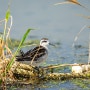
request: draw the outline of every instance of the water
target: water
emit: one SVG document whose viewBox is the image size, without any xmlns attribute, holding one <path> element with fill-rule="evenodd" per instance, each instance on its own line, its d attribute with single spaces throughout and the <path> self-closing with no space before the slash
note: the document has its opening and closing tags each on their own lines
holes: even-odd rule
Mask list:
<svg viewBox="0 0 90 90">
<path fill-rule="evenodd" d="M 46 62 L 47 65 L 52 64 L 56 64 L 61 63 L 59 64 L 70 63 L 87 63 L 88 59 L 88 52 L 89 30 L 90 28 L 85 28 L 83 32 L 80 35 L 75 45 L 80 45 L 83 47 L 77 48 L 72 48 L 72 46 L 74 39 L 77 34 L 81 29 L 84 25 L 90 26 L 90 20 L 78 15 L 84 15 L 89 16 L 90 14 L 90 12 L 83 8 L 77 5 L 73 5 L 69 4 L 63 5 L 54 6 L 53 4 L 58 3 L 56 2 L 60 2 L 63 0 L 27 0 L 29 1 L 21 0 L 12 0 L 11 6 L 10 8 L 11 14 L 13 17 L 13 26 L 11 32 L 11 37 L 17 39 L 21 39 L 23 35 L 26 31 L 28 28 L 32 28 L 37 29 L 32 31 L 31 32 L 28 37 L 28 39 L 39 39 L 39 41 L 42 37 L 46 37 L 49 38 L 50 42 L 54 43 L 58 47 L 53 47 L 49 46 L 49 56 Z M 35 86 L 34 88 L 28 85 L 27 87 L 18 87 L 19 89 L 15 88 L 17 87 L 12 87 L 16 90 L 31 90 L 29 89 L 36 90 L 89 90 L 90 86 L 90 85 L 87 84 L 90 83 L 89 80 L 73 80 L 75 81 L 53 82 L 49 82 L 45 84 L 42 84 L 40 88 L 40 86 Z M 3 19 L 5 15 L 5 13 L 7 9 L 8 4 L 8 0 L 6 1 L 2 0 L 0 4 L 0 19 Z M 90 1 L 88 0 L 78 0 L 80 3 L 84 5 L 90 9 Z M 0 25 L 0 32 L 4 31 L 3 30 L 3 25 Z M 68 69 L 63 70 L 68 73 L 69 69 Z"/>
</svg>

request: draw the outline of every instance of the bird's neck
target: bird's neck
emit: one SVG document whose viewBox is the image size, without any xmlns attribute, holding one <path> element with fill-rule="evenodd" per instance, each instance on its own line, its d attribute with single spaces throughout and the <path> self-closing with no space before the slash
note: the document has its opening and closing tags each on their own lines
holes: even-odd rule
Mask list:
<svg viewBox="0 0 90 90">
<path fill-rule="evenodd" d="M 41 46 L 48 50 L 48 47 L 45 45 L 39 45 Z"/>
</svg>

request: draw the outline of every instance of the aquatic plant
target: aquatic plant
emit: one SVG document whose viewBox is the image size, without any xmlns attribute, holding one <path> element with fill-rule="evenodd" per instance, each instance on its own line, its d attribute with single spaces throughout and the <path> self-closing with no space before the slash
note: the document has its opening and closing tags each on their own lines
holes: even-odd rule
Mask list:
<svg viewBox="0 0 90 90">
<path fill-rule="evenodd" d="M 0 23 L 3 22 L 5 22 L 4 29 L 3 33 L 0 35 L 0 60 L 1 64 L 5 59 L 5 63 L 8 62 L 6 60 L 9 60 L 9 63 L 7 64 L 2 65 L 4 66 L 2 70 L 2 66 L 0 69 L 0 72 L 2 72 L 0 76 L 0 82 L 3 86 L 3 89 L 5 90 L 6 88 L 5 89 L 6 84 L 5 86 L 6 83 L 6 80 L 7 74 L 9 71 L 15 60 L 15 57 L 21 48 L 23 44 L 29 33 L 32 29 L 28 29 L 24 35 L 21 41 L 20 41 L 16 51 L 15 51 L 13 55 L 12 52 L 9 47 L 8 44 L 9 46 L 8 42 L 9 44 L 9 39 L 11 38 L 9 38 L 12 25 L 13 21 L 12 23 L 12 17 L 10 11 L 9 7 L 8 10 L 6 12 L 5 19 L 1 20 Z M 10 26 L 8 26 L 8 23 L 10 19 Z M 10 55 L 10 58 L 7 58 L 8 54 Z M 6 55 L 5 53 L 6 51 Z"/>
<path fill-rule="evenodd" d="M 7 66 L 6 68 L 7 70 L 8 71 L 12 65 L 15 59 L 15 57 L 20 50 L 25 40 L 31 29 L 28 29 L 24 35 L 19 45 L 12 58 L 10 62 Z"/>
</svg>

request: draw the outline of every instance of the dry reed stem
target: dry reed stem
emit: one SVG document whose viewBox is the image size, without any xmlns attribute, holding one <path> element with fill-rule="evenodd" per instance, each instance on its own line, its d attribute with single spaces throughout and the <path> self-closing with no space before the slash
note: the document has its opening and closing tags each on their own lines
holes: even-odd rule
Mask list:
<svg viewBox="0 0 90 90">
<path fill-rule="evenodd" d="M 88 11 L 90 12 L 90 10 L 86 7 L 85 6 L 80 4 L 77 0 L 66 0 L 66 1 L 54 4 L 54 5 L 67 4 L 75 4 L 80 6 L 84 8 Z"/>
<path fill-rule="evenodd" d="M 38 52 L 40 48 L 41 47 L 39 47 L 36 52 L 36 53 L 31 61 L 31 66 L 35 58 L 38 54 Z"/>
<path fill-rule="evenodd" d="M 80 16 L 87 19 L 90 19 L 90 16 L 86 16 L 82 14 L 77 14 L 77 16 Z"/>
<path fill-rule="evenodd" d="M 0 37 L 0 59 L 4 59 L 4 42 Z"/>
<path fill-rule="evenodd" d="M 46 70 L 48 69 L 52 69 L 61 67 L 70 66 L 77 66 L 88 65 L 86 64 L 60 64 L 56 65 L 52 65 L 42 68 Z"/>
<path fill-rule="evenodd" d="M 24 83 L 24 80 L 26 85 L 26 83 L 28 84 L 33 83 L 34 81 L 34 83 L 40 80 L 42 81 L 43 79 L 43 81 L 46 80 L 65 80 L 69 79 L 82 78 L 90 78 L 90 74 L 89 70 L 88 72 L 78 73 L 80 74 L 74 73 L 53 73 L 55 72 L 51 73 L 51 72 L 47 70 L 54 68 L 58 68 L 66 66 L 81 66 L 86 64 L 64 64 L 60 65 L 62 64 L 57 65 L 53 65 L 45 67 L 38 67 L 38 68 L 28 65 L 20 63 L 15 61 L 10 70 L 7 76 L 8 76 L 9 79 L 7 80 L 12 81 L 16 81 L 20 80 L 21 83 Z M 6 60 L 6 62 L 4 61 L 0 62 L 0 73 L 2 73 L 2 68 L 6 67 L 2 65 L 6 64 L 7 65 L 10 61 L 11 60 Z M 0 78 L 3 78 L 1 75 Z M 9 75 L 10 74 L 12 75 Z M 15 79 L 12 79 L 13 78 Z"/>
<path fill-rule="evenodd" d="M 73 48 L 75 44 L 75 43 L 78 39 L 78 38 L 83 30 L 87 27 L 85 24 L 77 34 L 74 39 L 74 41 L 72 45 Z"/>
<path fill-rule="evenodd" d="M 57 3 L 53 5 L 65 4 L 69 4 L 67 3 L 71 4 L 69 3 L 74 4 L 75 4 L 79 5 L 83 7 L 77 0 L 66 0 L 65 2 Z"/>
</svg>

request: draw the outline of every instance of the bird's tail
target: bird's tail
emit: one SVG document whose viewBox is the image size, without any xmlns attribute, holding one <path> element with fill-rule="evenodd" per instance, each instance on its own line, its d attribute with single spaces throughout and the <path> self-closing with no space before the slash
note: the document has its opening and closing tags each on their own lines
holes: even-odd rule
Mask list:
<svg viewBox="0 0 90 90">
<path fill-rule="evenodd" d="M 21 49 L 20 51 L 20 55 L 17 55 L 16 57 L 16 61 L 23 61 L 24 53 Z"/>
</svg>

